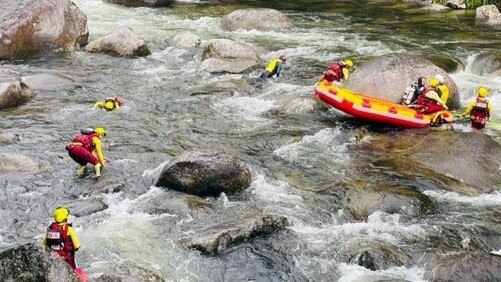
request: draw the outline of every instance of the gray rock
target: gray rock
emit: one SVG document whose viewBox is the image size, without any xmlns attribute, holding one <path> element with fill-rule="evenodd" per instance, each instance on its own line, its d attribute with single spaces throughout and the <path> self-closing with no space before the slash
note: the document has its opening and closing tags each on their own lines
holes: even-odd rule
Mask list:
<svg viewBox="0 0 501 282">
<path fill-rule="evenodd" d="M 48 163 L 23 155 L 15 153 L 9 153 L 7 154 L 0 154 L 0 173 L 37 173 L 42 171 L 46 171 L 50 169 L 50 165 Z"/>
<path fill-rule="evenodd" d="M 427 255 L 420 261 L 424 262 L 424 267 L 427 269 L 425 279 L 428 281 L 459 281 L 463 282 L 472 281 L 498 281 L 501 276 L 501 257 L 488 254 L 490 253 L 477 251 L 474 252 L 462 250 L 455 250 L 445 253 L 427 252 Z"/>
<path fill-rule="evenodd" d="M 257 236 L 271 234 L 285 229 L 289 224 L 287 219 L 281 216 L 267 215 L 263 215 L 261 216 L 252 216 L 207 227 L 201 230 L 196 232 L 188 238 L 182 240 L 183 245 L 189 248 L 193 248 L 207 254 L 218 254 L 225 250 L 231 245 L 241 242 L 247 241 Z"/>
<path fill-rule="evenodd" d="M 19 141 L 20 141 L 20 139 L 19 135 L 12 133 L 0 133 L 0 145 L 6 145 L 15 143 Z"/>
<path fill-rule="evenodd" d="M 28 102 L 34 98 L 36 94 L 29 86 L 22 82 L 17 81 L 13 82 L 8 82 L 0 84 L 0 110 L 3 109 L 11 108 L 20 106 Z"/>
<path fill-rule="evenodd" d="M 470 71 L 475 74 L 480 75 L 497 75 L 501 74 L 501 51 L 496 53 L 487 53 L 478 55 L 475 59 L 473 63 L 470 67 Z"/>
<path fill-rule="evenodd" d="M 240 79 L 233 79 L 229 80 L 219 81 L 206 83 L 199 86 L 194 87 L 189 91 L 191 95 L 195 96 L 196 95 L 233 95 L 233 93 L 238 92 L 241 94 L 246 93 L 250 94 L 255 92 L 257 90 L 250 85 L 244 80 Z"/>
<path fill-rule="evenodd" d="M 51 252 L 44 250 L 40 242 L 34 242 L 16 247 L 0 252 L 0 277 L 2 281 L 43 281 L 56 282 L 60 281 L 71 282 L 76 282 L 80 281 L 66 262 L 57 255 Z"/>
<path fill-rule="evenodd" d="M 117 56 L 129 57 L 140 56 L 147 56 L 151 53 L 147 46 L 145 41 L 134 33 L 129 27 L 122 27 L 111 33 L 101 38 L 91 41 L 85 48 L 86 51 L 91 52 L 95 52 L 104 53 Z"/>
<path fill-rule="evenodd" d="M 434 210 L 432 201 L 426 195 L 407 187 L 378 187 L 373 189 L 367 189 L 351 190 L 347 192 L 346 199 L 346 206 L 354 218 L 358 220 L 367 220 L 369 215 L 379 210 L 388 213 L 397 213 L 407 217 L 415 217 Z"/>
<path fill-rule="evenodd" d="M 221 28 L 225 30 L 233 31 L 241 29 L 250 30 L 257 30 L 268 31 L 289 30 L 293 28 L 293 23 L 286 15 L 279 11 L 273 9 L 261 8 L 255 9 L 242 9 L 234 11 L 221 19 Z"/>
<path fill-rule="evenodd" d="M 168 39 L 168 41 L 170 46 L 178 47 L 183 48 L 191 48 L 196 47 L 200 45 L 201 41 L 199 36 L 192 32 L 186 31 L 175 34 Z"/>
<path fill-rule="evenodd" d="M 239 42 L 227 39 L 214 39 L 205 43 L 203 49 L 201 69 L 213 73 L 222 73 L 226 72 L 235 73 L 239 73 L 250 69 L 259 65 L 260 63 L 260 58 L 254 48 L 244 43 Z"/>
<path fill-rule="evenodd" d="M 67 207 L 69 210 L 71 215 L 78 217 L 86 216 L 94 213 L 102 211 L 108 208 L 108 205 L 105 203 L 103 201 L 100 197 L 90 197 L 86 199 L 85 200 L 76 202 L 69 205 Z"/>
<path fill-rule="evenodd" d="M 481 22 L 483 22 L 489 25 L 500 25 L 501 23 L 501 14 L 496 5 L 485 5 L 478 7 L 476 10 L 476 19 Z"/>
<path fill-rule="evenodd" d="M 109 269 L 106 271 L 114 274 L 103 274 L 94 281 L 103 282 L 133 282 L 137 281 L 152 282 L 164 282 L 164 280 L 157 275 L 151 271 L 138 266 L 133 265 L 129 263 L 124 264 L 119 267 L 113 267 L 113 269 Z"/>
<path fill-rule="evenodd" d="M 110 3 L 122 5 L 128 7 L 139 7 L 143 6 L 152 7 L 163 7 L 168 6 L 175 2 L 174 0 L 105 0 L 105 1 Z"/>
<path fill-rule="evenodd" d="M 252 69 L 257 66 L 256 61 L 249 59 L 220 59 L 210 58 L 212 59 L 207 59 L 202 62 L 200 68 L 202 71 L 206 71 L 210 73 L 241 73 Z"/>
<path fill-rule="evenodd" d="M 387 269 L 393 267 L 405 266 L 410 259 L 408 255 L 404 252 L 396 247 L 386 242 L 376 241 L 365 241 L 363 242 L 358 242 L 346 245 L 340 250 L 340 258 L 351 264 L 357 264 L 373 271 Z"/>
<path fill-rule="evenodd" d="M 80 45 L 86 45 L 88 37 L 87 19 L 85 14 L 72 2 L 68 0 L 0 0 L 0 44 L 0 58 L 11 59 L 30 56 L 55 51 L 72 51 Z"/>
<path fill-rule="evenodd" d="M 187 152 L 177 157 L 164 167 L 156 183 L 157 186 L 164 187 L 179 191 L 200 196 L 216 196 L 223 192 L 226 193 L 232 193 L 240 191 L 250 186 L 251 180 L 250 170 L 242 163 L 235 158 L 230 156 L 213 152 Z"/>
<path fill-rule="evenodd" d="M 456 85 L 450 76 L 443 70 L 426 59 L 415 56 L 404 54 L 391 54 L 378 57 L 360 66 L 359 65 L 344 85 L 348 88 L 365 94 L 366 95 L 394 102 L 400 102 L 403 92 L 408 85 L 417 81 L 418 77 L 423 76 L 430 79 L 437 74 L 441 74 L 445 78 L 445 82 L 450 91 L 449 97 L 447 104 L 450 109 L 455 109 L 460 108 L 460 96 Z"/>
</svg>

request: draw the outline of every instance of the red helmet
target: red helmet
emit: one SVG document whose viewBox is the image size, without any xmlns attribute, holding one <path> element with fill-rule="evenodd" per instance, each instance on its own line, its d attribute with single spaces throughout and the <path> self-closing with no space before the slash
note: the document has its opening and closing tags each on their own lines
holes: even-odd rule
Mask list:
<svg viewBox="0 0 501 282">
<path fill-rule="evenodd" d="M 121 107 L 123 105 L 123 101 L 122 101 L 121 97 L 118 96 L 118 95 L 114 95 L 116 96 L 113 96 L 113 100 Z"/>
</svg>

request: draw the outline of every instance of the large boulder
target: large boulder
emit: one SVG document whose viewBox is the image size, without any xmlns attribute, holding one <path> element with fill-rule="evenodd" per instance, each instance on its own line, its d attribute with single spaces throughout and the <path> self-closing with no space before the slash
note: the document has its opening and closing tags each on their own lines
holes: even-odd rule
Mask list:
<svg viewBox="0 0 501 282">
<path fill-rule="evenodd" d="M 16 107 L 24 104 L 28 102 L 36 96 L 36 94 L 29 86 L 22 82 L 17 81 L 13 82 L 8 82 L 0 84 L 0 110 L 10 108 Z"/>
<path fill-rule="evenodd" d="M 201 69 L 213 73 L 240 73 L 250 69 L 260 64 L 260 58 L 254 48 L 244 43 L 239 42 L 227 39 L 214 39 L 205 43 L 203 49 Z"/>
<path fill-rule="evenodd" d="M 76 282 L 80 281 L 66 262 L 57 255 L 50 252 L 45 251 L 39 242 L 34 242 L 16 247 L 0 252 L 0 281 L 42 281 L 57 282 L 61 281 L 68 282 Z"/>
<path fill-rule="evenodd" d="M 111 33 L 101 38 L 91 41 L 85 48 L 86 51 L 91 52 L 95 52 L 104 53 L 112 55 L 125 57 L 144 56 L 150 55 L 151 53 L 147 46 L 145 41 L 140 37 L 134 33 L 129 27 L 122 27 Z"/>
<path fill-rule="evenodd" d="M 174 0 L 105 0 L 105 1 L 110 3 L 122 5 L 128 7 L 139 7 L 143 6 L 152 7 L 163 7 L 168 6 L 175 2 Z"/>
<path fill-rule="evenodd" d="M 251 180 L 250 170 L 242 163 L 233 157 L 226 155 L 213 152 L 186 152 L 176 158 L 164 167 L 157 181 L 156 185 L 200 196 L 216 196 L 223 192 L 230 193 L 240 191 L 250 186 Z"/>
<path fill-rule="evenodd" d="M 267 215 L 263 215 L 259 216 L 250 216 L 231 221 L 226 222 L 207 227 L 202 230 L 195 232 L 183 240 L 182 244 L 189 248 L 193 248 L 207 254 L 216 254 L 225 250 L 231 245 L 241 242 L 247 241 L 257 236 L 266 235 L 274 233 L 284 229 L 289 225 L 287 218 L 281 216 Z"/>
<path fill-rule="evenodd" d="M 273 9 L 261 8 L 254 8 L 250 9 L 242 9 L 234 11 L 221 19 L 221 28 L 225 30 L 233 31 L 241 29 L 250 30 L 272 31 L 283 30 L 289 30 L 293 28 L 293 23 L 286 15 L 279 11 Z"/>
<path fill-rule="evenodd" d="M 177 33 L 170 37 L 168 40 L 170 46 L 184 48 L 191 48 L 199 46 L 201 42 L 200 37 L 194 33 L 189 31 L 182 31 L 184 32 Z"/>
<path fill-rule="evenodd" d="M 476 10 L 476 19 L 480 22 L 482 22 L 491 25 L 500 25 L 501 23 L 501 14 L 496 5 L 485 5 L 478 7 Z"/>
<path fill-rule="evenodd" d="M 449 98 L 447 104 L 450 109 L 455 109 L 460 108 L 460 97 L 458 89 L 451 77 L 443 70 L 428 60 L 417 56 L 402 54 L 391 54 L 378 57 L 358 67 L 346 82 L 345 86 L 351 89 L 369 96 L 375 97 L 394 102 L 400 102 L 403 92 L 408 85 L 417 81 L 418 77 L 423 76 L 431 79 L 436 74 L 440 74 L 445 78 L 445 82 L 450 91 Z"/>
<path fill-rule="evenodd" d="M 0 59 L 13 59 L 43 53 L 54 51 L 72 51 L 79 45 L 86 45 L 88 37 L 87 19 L 85 14 L 72 2 L 68 0 L 0 0 L 0 44 Z"/>
</svg>

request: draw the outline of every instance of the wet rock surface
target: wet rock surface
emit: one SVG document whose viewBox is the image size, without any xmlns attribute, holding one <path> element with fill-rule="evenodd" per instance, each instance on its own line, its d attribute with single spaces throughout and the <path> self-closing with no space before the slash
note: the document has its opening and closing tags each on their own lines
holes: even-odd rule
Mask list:
<svg viewBox="0 0 501 282">
<path fill-rule="evenodd" d="M 225 250 L 231 245 L 250 240 L 257 236 L 266 235 L 274 233 L 284 229 L 289 225 L 288 221 L 285 217 L 270 215 L 256 215 L 258 216 L 253 216 L 241 218 L 235 221 L 230 221 L 216 224 L 199 230 L 195 230 L 194 234 L 191 236 L 182 240 L 183 245 L 189 248 L 193 248 L 207 254 L 217 254 L 222 252 Z"/>
<path fill-rule="evenodd" d="M 33 99 L 36 95 L 32 88 L 23 82 L 18 81 L 14 82 L 7 82 L 0 84 L 0 110 L 5 109 L 16 107 L 20 106 L 28 102 Z"/>
<path fill-rule="evenodd" d="M 6 250 L 0 251 L 0 277 L 2 281 L 43 281 L 56 282 L 60 281 L 71 282 L 77 282 L 81 281 L 75 275 L 73 271 L 66 262 L 57 255 L 43 249 L 41 242 L 34 242 L 22 245 Z"/>
<path fill-rule="evenodd" d="M 134 33 L 131 28 L 127 27 L 123 27 L 101 38 L 91 41 L 84 49 L 89 52 L 110 54 L 111 55 L 126 57 L 145 56 L 150 55 L 151 53 L 147 46 L 145 41 L 140 37 Z"/>
</svg>

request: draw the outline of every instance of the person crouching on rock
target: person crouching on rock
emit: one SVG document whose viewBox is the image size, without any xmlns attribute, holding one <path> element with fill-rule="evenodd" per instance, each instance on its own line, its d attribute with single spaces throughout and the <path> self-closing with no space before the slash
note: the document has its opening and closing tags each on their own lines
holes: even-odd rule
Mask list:
<svg viewBox="0 0 501 282">
<path fill-rule="evenodd" d="M 69 210 L 64 207 L 59 207 L 54 210 L 52 215 L 54 220 L 47 229 L 44 239 L 44 245 L 48 247 L 60 256 L 74 269 L 76 268 L 75 257 L 75 252 L 80 248 L 80 244 L 71 223 L 68 223 Z"/>
<path fill-rule="evenodd" d="M 344 61 L 335 62 L 329 65 L 329 67 L 323 72 L 323 76 L 321 80 L 326 80 L 329 82 L 337 81 L 339 82 L 343 82 L 347 80 L 349 76 L 349 69 L 354 66 L 352 60 L 348 59 Z"/>
<path fill-rule="evenodd" d="M 276 75 L 277 79 L 280 76 L 283 66 L 284 63 L 285 65 L 286 59 L 284 55 L 280 55 L 279 57 L 273 58 L 269 61 L 264 72 L 263 71 L 260 77 L 260 78 L 265 79 L 270 78 Z"/>
<path fill-rule="evenodd" d="M 106 136 L 106 133 L 104 127 L 100 126 L 93 129 L 91 128 L 82 130 L 81 133 L 76 135 L 66 147 L 69 155 L 73 160 L 79 164 L 76 169 L 77 175 L 83 175 L 85 172 L 86 166 L 89 162 L 94 166 L 95 176 L 97 177 L 101 176 L 101 168 L 106 162 L 102 152 L 101 139 Z"/>
<path fill-rule="evenodd" d="M 472 128 L 479 129 L 483 129 L 486 123 L 490 116 L 490 113 L 492 109 L 492 102 L 487 99 L 488 91 L 486 87 L 479 87 L 477 90 L 477 96 L 475 99 L 471 100 L 467 107 L 461 116 L 470 116 L 470 123 Z"/>
<path fill-rule="evenodd" d="M 111 110 L 117 109 L 122 107 L 123 103 L 122 99 L 118 95 L 114 95 L 116 96 L 106 98 L 104 101 L 97 101 L 93 106 L 93 108 L 103 108 L 108 111 L 113 111 Z"/>
</svg>

